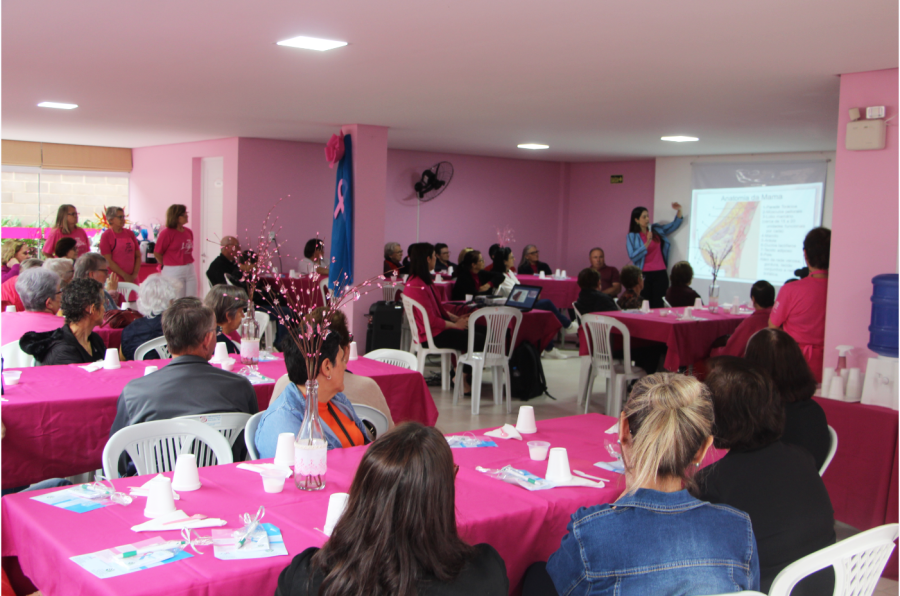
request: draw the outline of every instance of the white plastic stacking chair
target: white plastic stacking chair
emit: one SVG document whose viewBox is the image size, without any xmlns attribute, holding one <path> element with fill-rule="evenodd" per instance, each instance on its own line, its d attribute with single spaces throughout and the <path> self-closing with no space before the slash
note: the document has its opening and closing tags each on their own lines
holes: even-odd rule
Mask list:
<svg viewBox="0 0 900 596">
<path fill-rule="evenodd" d="M 490 367 L 492 371 L 494 403 L 502 406 L 504 388 L 506 397 L 506 412 L 511 413 L 511 392 L 509 360 L 522 319 L 522 313 L 519 309 L 508 307 L 489 307 L 480 309 L 471 315 L 468 322 L 468 352 L 457 361 L 457 381 L 452 404 L 456 405 L 463 391 L 462 374 L 464 364 L 472 367 L 472 414 L 479 415 L 481 384 L 484 367 Z M 486 319 L 486 337 L 483 351 L 477 353 L 474 349 L 476 322 L 480 319 Z M 515 320 L 510 343 L 506 341 L 508 329 L 512 320 Z"/>
<path fill-rule="evenodd" d="M 258 412 L 250 417 L 247 421 L 244 428 L 244 439 L 248 454 L 248 460 L 255 460 L 260 459 L 255 444 L 255 435 L 261 418 L 264 412 Z"/>
<path fill-rule="evenodd" d="M 667 308 L 672 308 L 671 304 L 669 303 L 665 297 L 662 298 L 662 299 L 664 307 Z"/>
<path fill-rule="evenodd" d="M 435 347 L 430 325 L 430 320 L 427 312 L 421 304 L 403 294 L 401 298 L 406 316 L 410 327 L 411 337 L 411 344 L 418 363 L 417 370 L 424 375 L 425 359 L 430 354 L 435 354 L 441 357 L 442 390 L 450 390 L 450 356 L 460 357 L 460 351 L 448 348 L 439 348 Z M 422 318 L 423 325 L 426 336 L 428 347 L 422 346 L 419 340 L 419 333 L 414 314 L 414 309 L 418 310 Z"/>
<path fill-rule="evenodd" d="M 834 596 L 869 596 L 874 592 L 882 572 L 894 548 L 894 541 L 898 536 L 898 524 L 894 523 L 874 528 L 851 537 L 806 556 L 785 567 L 775 578 L 769 592 L 769 596 L 788 596 L 797 583 L 805 577 L 826 567 L 833 566 L 835 575 Z"/>
<path fill-rule="evenodd" d="M 119 281 L 118 286 L 118 290 L 122 295 L 125 301 L 122 307 L 127 308 L 136 303 L 139 293 L 139 285 L 132 283 Z M 134 300 L 130 299 L 133 291 L 134 295 Z"/>
<path fill-rule="evenodd" d="M 611 416 L 618 416 L 621 410 L 624 397 L 626 383 L 631 380 L 646 376 L 646 372 L 639 367 L 632 366 L 630 355 L 630 334 L 626 326 L 615 318 L 594 314 L 589 314 L 582 317 L 584 331 L 590 357 L 587 361 L 583 359 L 580 377 L 580 399 L 584 399 L 585 414 L 588 410 L 593 383 L 597 376 L 604 376 L 607 382 L 607 401 L 605 414 Z M 620 331 L 623 339 L 623 362 L 613 360 L 611 335 L 613 329 Z"/>
<path fill-rule="evenodd" d="M 388 431 L 389 426 L 389 422 L 386 416 L 381 412 L 373 407 L 362 404 L 354 404 L 352 406 L 356 414 L 361 420 L 369 422 L 375 430 L 375 438 L 381 436 Z"/>
<path fill-rule="evenodd" d="M 387 281 L 382 284 L 383 300 L 387 302 L 391 302 L 395 301 L 397 292 L 401 291 L 406 285 L 402 282 L 395 282 Z"/>
<path fill-rule="evenodd" d="M 828 432 L 831 440 L 829 450 L 825 460 L 819 470 L 820 476 L 823 476 L 834 457 L 838 446 L 838 437 L 834 428 L 828 425 Z"/>
<path fill-rule="evenodd" d="M 389 349 L 379 349 L 366 353 L 364 357 L 370 359 L 394 365 L 410 370 L 417 370 L 418 364 L 417 358 L 412 354 L 401 350 Z"/>
<path fill-rule="evenodd" d="M 572 304 L 572 308 L 575 313 L 579 326 L 582 324 L 582 315 L 578 309 L 576 305 L 578 303 L 574 302 Z"/>
<path fill-rule="evenodd" d="M 238 437 L 245 428 L 252 415 L 245 413 L 226 412 L 228 413 L 215 413 L 196 415 L 179 416 L 177 419 L 184 419 L 195 420 L 204 424 L 220 433 L 229 442 L 229 447 L 232 449 Z M 201 465 L 211 465 L 213 454 L 207 446 L 203 445 L 193 452 L 197 455 L 198 466 L 201 461 L 208 462 Z"/>
<path fill-rule="evenodd" d="M 13 368 L 23 368 L 36 366 L 36 361 L 34 357 L 22 351 L 18 340 L 5 344 L 0 349 L 4 363 L 4 368 L 8 369 Z"/>
<path fill-rule="evenodd" d="M 171 358 L 171 354 L 168 349 L 166 340 L 164 336 L 162 336 L 148 341 L 142 344 L 135 350 L 134 359 L 136 361 L 142 361 L 148 353 L 155 350 L 161 359 Z"/>
<path fill-rule="evenodd" d="M 330 291 L 328 278 L 326 277 L 319 282 L 319 289 L 321 294 L 323 306 L 328 304 Z"/>
<path fill-rule="evenodd" d="M 200 422 L 186 419 L 172 419 L 146 422 L 129 426 L 118 431 L 109 439 L 104 448 L 102 456 L 104 475 L 108 478 L 118 478 L 118 460 L 123 451 L 128 453 L 134 463 L 139 475 L 154 474 L 173 470 L 178 456 L 182 452 L 191 453 L 195 442 L 201 442 L 211 447 L 218 464 L 233 463 L 233 455 L 227 440 L 215 430 Z M 204 465 L 198 459 L 198 466 Z"/>
</svg>

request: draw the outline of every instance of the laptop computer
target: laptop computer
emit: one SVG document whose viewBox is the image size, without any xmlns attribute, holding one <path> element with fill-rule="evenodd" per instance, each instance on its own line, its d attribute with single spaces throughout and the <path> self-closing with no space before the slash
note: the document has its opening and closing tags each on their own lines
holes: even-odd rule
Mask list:
<svg viewBox="0 0 900 596">
<path fill-rule="evenodd" d="M 530 286 L 518 284 L 514 286 L 506 300 L 505 306 L 517 308 L 523 312 L 527 312 L 533 309 L 542 289 L 540 286 Z"/>
</svg>

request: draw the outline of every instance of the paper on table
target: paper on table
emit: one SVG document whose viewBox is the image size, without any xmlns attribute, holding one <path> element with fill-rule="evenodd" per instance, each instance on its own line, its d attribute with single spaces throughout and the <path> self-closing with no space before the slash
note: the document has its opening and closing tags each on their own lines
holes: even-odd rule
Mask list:
<svg viewBox="0 0 900 596">
<path fill-rule="evenodd" d="M 181 510 L 177 510 L 171 513 L 131 527 L 131 530 L 136 532 L 180 530 L 184 528 L 198 528 L 222 526 L 226 525 L 227 521 L 217 518 L 194 519 L 188 516 Z M 184 522 L 178 523 L 182 518 Z"/>
<path fill-rule="evenodd" d="M 483 435 L 505 439 L 512 439 L 523 440 L 521 435 L 513 425 L 507 423 L 501 428 L 490 431 L 484 433 Z"/>
<path fill-rule="evenodd" d="M 93 372 L 99 370 L 103 368 L 103 361 L 98 361 L 86 365 L 82 365 L 78 366 L 80 368 L 89 372 Z"/>
<path fill-rule="evenodd" d="M 215 557 L 222 560 L 254 559 L 288 555 L 280 529 L 271 523 L 261 523 L 259 527 L 265 531 L 268 540 L 258 540 L 255 535 L 242 548 L 237 548 L 231 530 L 223 529 L 212 530 Z"/>
<path fill-rule="evenodd" d="M 238 468 L 259 473 L 263 473 L 269 470 L 276 470 L 284 472 L 286 478 L 290 477 L 293 473 L 290 467 L 278 466 L 272 463 L 242 463 L 235 466 Z"/>
<path fill-rule="evenodd" d="M 605 433 L 610 434 L 614 434 L 612 433 L 618 434 L 619 430 L 619 421 L 617 420 L 612 426 L 605 431 Z"/>
<path fill-rule="evenodd" d="M 85 498 L 78 495 L 81 484 L 74 487 L 69 487 L 62 490 L 32 497 L 32 499 L 43 503 L 78 513 L 82 513 L 105 507 L 113 503 L 108 499 L 94 500 Z"/>
<path fill-rule="evenodd" d="M 612 462 L 598 462 L 594 464 L 595 466 L 614 472 L 621 474 L 625 473 L 623 460 L 617 460 Z"/>
<path fill-rule="evenodd" d="M 578 477 L 573 475 L 568 481 L 560 482 L 552 482 L 548 481 L 549 485 L 545 488 L 570 487 L 580 487 L 603 488 L 605 487 L 605 483 L 593 481 L 585 478 Z"/>
<path fill-rule="evenodd" d="M 166 542 L 162 537 L 156 537 L 131 544 L 124 545 L 87 554 L 70 557 L 71 560 L 97 577 L 102 579 L 119 576 L 138 571 L 192 557 L 191 554 L 179 549 L 153 552 L 125 559 L 117 557 L 121 553 Z"/>
</svg>

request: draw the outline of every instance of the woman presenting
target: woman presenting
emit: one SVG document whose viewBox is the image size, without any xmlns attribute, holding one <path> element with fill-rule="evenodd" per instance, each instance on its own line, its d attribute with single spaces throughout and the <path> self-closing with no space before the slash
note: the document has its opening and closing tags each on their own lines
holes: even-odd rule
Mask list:
<svg viewBox="0 0 900 596">
<path fill-rule="evenodd" d="M 667 236 L 679 228 L 683 221 L 682 206 L 675 201 L 671 207 L 677 211 L 675 220 L 668 224 L 650 224 L 648 210 L 643 207 L 637 207 L 632 211 L 626 245 L 629 257 L 634 265 L 642 270 L 644 279 L 644 288 L 641 293 L 643 298 L 650 301 L 650 308 L 662 308 L 664 297 L 669 286 L 667 270 L 667 261 L 670 248 L 670 243 Z"/>
</svg>

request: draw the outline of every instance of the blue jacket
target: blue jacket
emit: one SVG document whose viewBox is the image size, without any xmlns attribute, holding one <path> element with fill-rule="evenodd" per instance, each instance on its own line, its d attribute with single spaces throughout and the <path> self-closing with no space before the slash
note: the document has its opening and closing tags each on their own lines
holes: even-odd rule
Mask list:
<svg viewBox="0 0 900 596">
<path fill-rule="evenodd" d="M 639 233 L 629 232 L 627 235 L 627 251 L 630 259 L 634 265 L 643 270 L 647 249 Z M 668 258 L 670 247 L 670 243 L 667 236 L 679 228 L 683 221 L 683 217 L 676 217 L 673 221 L 668 224 L 652 224 L 651 229 L 653 233 L 659 236 L 662 244 L 661 249 L 664 262 L 668 265 Z"/>
<path fill-rule="evenodd" d="M 289 383 L 285 389 L 269 406 L 260 419 L 255 436 L 255 443 L 260 459 L 274 458 L 276 452 L 278 435 L 282 433 L 290 432 L 296 434 L 300 428 L 306 413 L 306 399 L 294 383 Z M 331 401 L 340 411 L 353 420 L 368 442 L 370 440 L 366 428 L 355 412 L 349 399 L 342 393 L 338 393 Z M 335 433 L 324 421 L 320 421 L 328 443 L 328 449 L 342 448 L 342 443 Z"/>
<path fill-rule="evenodd" d="M 560 547 L 548 560 L 547 570 L 560 596 L 586 596 L 632 594 L 663 594 L 684 596 L 726 593 L 759 589 L 759 560 L 750 519 L 747 514 L 730 507 L 697 500 L 685 490 L 669 493 L 639 488 L 633 495 L 626 495 L 614 503 L 579 509 L 572 517 Z"/>
</svg>

